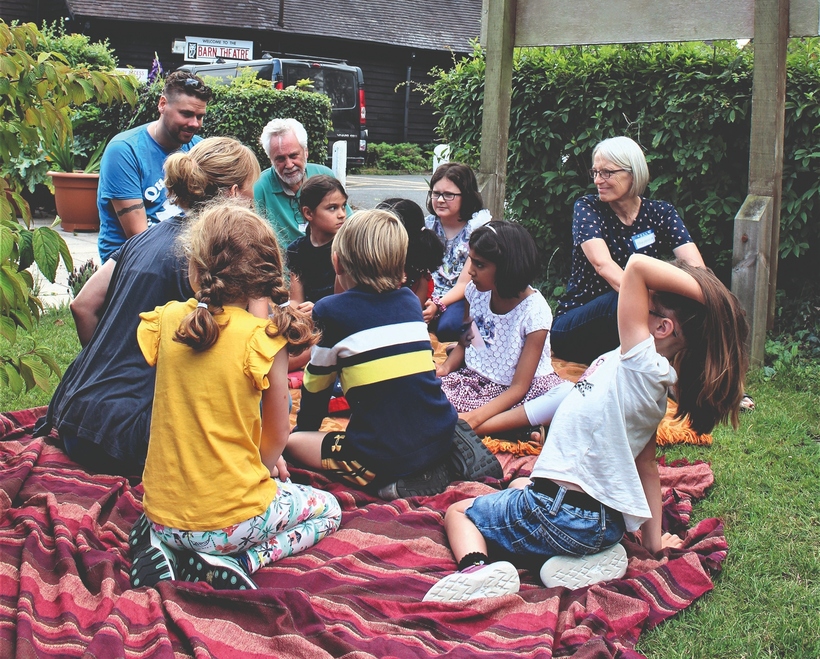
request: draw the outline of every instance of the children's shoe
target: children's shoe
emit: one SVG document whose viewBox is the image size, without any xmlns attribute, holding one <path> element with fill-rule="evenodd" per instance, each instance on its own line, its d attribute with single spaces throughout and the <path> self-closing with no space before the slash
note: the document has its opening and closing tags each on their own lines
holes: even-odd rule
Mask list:
<svg viewBox="0 0 820 659">
<path fill-rule="evenodd" d="M 520 582 L 517 569 L 510 563 L 505 561 L 501 561 L 483 565 L 475 565 L 445 577 L 435 584 L 426 594 L 422 601 L 445 602 L 458 602 L 487 597 L 497 597 L 517 593 L 520 587 Z"/>
<path fill-rule="evenodd" d="M 180 579 L 189 582 L 206 582 L 216 589 L 225 589 L 246 590 L 258 588 L 238 559 L 232 556 L 223 556 L 185 550 L 180 552 L 179 571 Z"/>
<path fill-rule="evenodd" d="M 625 574 L 628 562 L 626 552 L 622 544 L 617 544 L 599 553 L 580 557 L 564 556 L 556 556 L 549 559 L 545 562 L 540 571 L 540 579 L 546 587 L 558 587 L 562 586 L 573 590 L 604 581 L 621 578 Z"/>
<path fill-rule="evenodd" d="M 171 548 L 163 543 L 150 527 L 150 522 L 143 513 L 133 527 L 129 535 L 129 545 L 132 558 L 132 566 L 129 574 L 131 586 L 135 588 L 144 586 L 153 587 L 161 581 L 177 579 L 176 558 Z"/>
<path fill-rule="evenodd" d="M 442 462 L 420 472 L 402 478 L 381 488 L 378 492 L 378 496 L 383 499 L 389 501 L 399 498 L 422 496 L 431 496 L 443 492 L 452 480 L 450 470 L 447 464 Z"/>
<path fill-rule="evenodd" d="M 491 478 L 499 480 L 503 478 L 503 471 L 501 465 L 496 457 L 485 445 L 465 420 L 459 419 L 456 425 L 453 437 L 453 449 L 451 455 L 451 461 L 456 477 L 468 481 L 473 481 Z"/>
</svg>

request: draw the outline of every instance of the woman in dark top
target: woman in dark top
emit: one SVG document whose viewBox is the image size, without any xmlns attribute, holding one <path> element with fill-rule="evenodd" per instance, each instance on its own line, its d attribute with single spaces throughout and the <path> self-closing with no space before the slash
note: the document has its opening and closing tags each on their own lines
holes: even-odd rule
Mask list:
<svg viewBox="0 0 820 659">
<path fill-rule="evenodd" d="M 71 305 L 83 349 L 66 371 L 50 402 L 47 416 L 39 421 L 36 433 L 45 434 L 56 428 L 69 456 L 92 471 L 130 476 L 141 476 L 147 451 L 155 377 L 154 370 L 144 359 L 137 344 L 136 333 L 140 313 L 174 300 L 183 301 L 193 297 L 185 260 L 177 247 L 177 238 L 187 225 L 189 215 L 207 202 L 219 196 L 242 197 L 252 202 L 253 186 L 261 170 L 254 153 L 236 140 L 228 138 L 208 138 L 195 145 L 189 152 L 172 154 L 165 163 L 166 181 L 169 197 L 186 212 L 129 239 L 91 278 Z M 267 305 L 254 307 L 252 313 L 267 316 Z"/>
<path fill-rule="evenodd" d="M 619 343 L 617 325 L 617 300 L 624 268 L 631 253 L 642 253 L 656 258 L 672 254 L 694 266 L 704 266 L 701 255 L 675 208 L 667 202 L 650 200 L 642 196 L 649 179 L 647 164 L 640 146 L 629 137 L 615 137 L 600 142 L 593 151 L 593 166 L 589 173 L 599 193 L 584 196 L 575 202 L 572 227 L 573 239 L 572 270 L 565 294 L 560 298 L 550 337 L 553 356 L 567 360 L 587 364 L 599 355 L 617 347 Z"/>
</svg>

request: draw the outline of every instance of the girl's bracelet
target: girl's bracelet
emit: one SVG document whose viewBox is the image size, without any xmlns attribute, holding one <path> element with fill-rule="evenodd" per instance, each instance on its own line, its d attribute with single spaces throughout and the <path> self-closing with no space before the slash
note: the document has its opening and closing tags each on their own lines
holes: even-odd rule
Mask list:
<svg viewBox="0 0 820 659">
<path fill-rule="evenodd" d="M 438 318 L 440 316 L 446 311 L 447 307 L 441 300 L 439 297 L 434 295 L 430 299 L 435 305 L 437 307 L 437 311 L 434 318 Z"/>
</svg>

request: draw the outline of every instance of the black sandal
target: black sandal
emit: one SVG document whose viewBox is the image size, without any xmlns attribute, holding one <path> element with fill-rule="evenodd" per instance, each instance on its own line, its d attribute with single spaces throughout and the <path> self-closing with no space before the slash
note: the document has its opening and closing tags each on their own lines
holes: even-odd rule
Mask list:
<svg viewBox="0 0 820 659">
<path fill-rule="evenodd" d="M 492 438 L 504 441 L 527 443 L 534 442 L 541 446 L 545 443 L 546 431 L 543 425 L 538 426 L 530 426 L 500 433 L 495 433 Z M 537 434 L 539 438 L 533 439 L 532 434 Z"/>
<path fill-rule="evenodd" d="M 755 402 L 751 395 L 745 392 L 744 393 L 740 403 L 740 412 L 750 412 L 755 410 Z"/>
</svg>

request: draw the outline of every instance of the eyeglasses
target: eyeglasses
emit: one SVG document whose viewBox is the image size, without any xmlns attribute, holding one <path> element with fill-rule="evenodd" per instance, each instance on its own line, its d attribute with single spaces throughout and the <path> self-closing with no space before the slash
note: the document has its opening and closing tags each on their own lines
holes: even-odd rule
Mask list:
<svg viewBox="0 0 820 659">
<path fill-rule="evenodd" d="M 462 193 L 444 192 L 433 191 L 429 191 L 427 196 L 435 200 L 442 199 L 447 202 L 451 202 L 457 197 L 462 195 Z"/>
<path fill-rule="evenodd" d="M 609 180 L 612 175 L 616 173 L 626 171 L 630 171 L 625 169 L 616 169 L 612 170 L 604 169 L 599 170 L 595 169 L 588 170 L 589 175 L 592 180 L 599 176 L 604 180 Z"/>
<path fill-rule="evenodd" d="M 184 86 L 191 89 L 198 90 L 208 90 L 207 85 L 202 81 L 198 79 L 194 78 L 187 78 L 184 82 Z"/>
<path fill-rule="evenodd" d="M 671 321 L 669 317 L 659 313 L 657 311 L 650 309 L 649 314 L 656 317 L 664 319 L 668 319 Z M 673 329 L 672 331 L 673 337 L 678 338 L 678 334 L 675 328 L 673 320 Z"/>
</svg>

